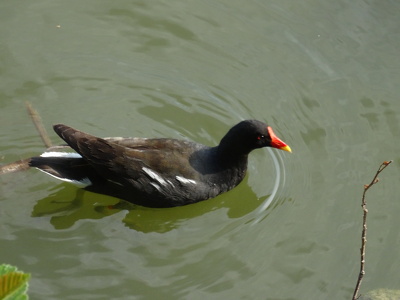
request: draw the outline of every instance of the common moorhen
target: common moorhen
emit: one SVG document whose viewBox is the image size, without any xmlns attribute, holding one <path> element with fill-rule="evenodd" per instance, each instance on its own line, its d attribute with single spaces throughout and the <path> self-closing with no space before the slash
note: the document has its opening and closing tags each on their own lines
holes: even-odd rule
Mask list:
<svg viewBox="0 0 400 300">
<path fill-rule="evenodd" d="M 212 147 L 184 140 L 161 138 L 99 138 L 61 124 L 54 125 L 54 131 L 77 153 L 67 152 L 45 152 L 39 157 L 31 157 L 30 166 L 35 167 L 48 174 L 61 180 L 78 184 L 92 191 L 121 198 L 136 204 L 149 207 L 169 207 L 185 205 L 212 198 L 237 186 L 244 178 L 247 167 L 248 154 L 256 148 L 271 147 L 291 152 L 291 148 L 278 138 L 270 127 L 264 123 L 256 120 L 245 120 L 232 127 L 222 139 L 218 146 Z"/>
</svg>

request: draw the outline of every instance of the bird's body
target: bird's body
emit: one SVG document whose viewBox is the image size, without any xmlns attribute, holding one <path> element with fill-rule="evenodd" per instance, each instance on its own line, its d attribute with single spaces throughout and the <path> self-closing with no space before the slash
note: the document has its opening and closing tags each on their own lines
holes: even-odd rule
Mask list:
<svg viewBox="0 0 400 300">
<path fill-rule="evenodd" d="M 260 121 L 248 120 L 240 123 L 232 128 L 216 147 L 210 147 L 189 141 L 163 138 L 158 139 L 136 138 L 99 138 L 60 124 L 53 127 L 55 131 L 77 153 L 55 152 L 46 152 L 39 157 L 33 157 L 29 164 L 59 179 L 83 185 L 89 190 L 118 197 L 140 205 L 151 207 L 167 207 L 185 205 L 214 197 L 233 188 L 243 180 L 247 167 L 247 156 L 252 149 L 268 146 L 290 151 L 289 147 L 277 138 L 270 127 Z"/>
</svg>

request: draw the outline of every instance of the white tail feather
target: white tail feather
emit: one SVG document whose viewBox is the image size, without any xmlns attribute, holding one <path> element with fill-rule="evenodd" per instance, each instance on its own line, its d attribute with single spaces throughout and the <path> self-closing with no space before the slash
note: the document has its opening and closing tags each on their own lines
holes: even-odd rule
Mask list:
<svg viewBox="0 0 400 300">
<path fill-rule="evenodd" d="M 46 174 L 51 176 L 59 180 L 66 182 L 71 183 L 80 187 L 86 187 L 92 184 L 92 183 L 89 178 L 86 177 L 81 180 L 74 180 L 66 178 L 55 176 L 55 175 L 45 171 L 39 168 L 36 168 Z"/>
<path fill-rule="evenodd" d="M 79 154 L 74 152 L 56 152 L 52 151 L 54 152 L 45 152 L 40 155 L 42 157 L 58 157 L 75 158 L 81 158 L 83 157 Z"/>
</svg>

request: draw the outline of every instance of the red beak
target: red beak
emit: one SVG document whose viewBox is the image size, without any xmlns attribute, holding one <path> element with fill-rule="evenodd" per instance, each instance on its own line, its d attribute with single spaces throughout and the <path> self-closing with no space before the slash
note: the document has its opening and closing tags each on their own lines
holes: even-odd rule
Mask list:
<svg viewBox="0 0 400 300">
<path fill-rule="evenodd" d="M 291 153 L 292 152 L 290 147 L 275 135 L 275 134 L 270 126 L 267 127 L 268 131 L 268 132 L 271 138 L 271 147 L 273 147 L 282 150 L 287 151 Z"/>
</svg>

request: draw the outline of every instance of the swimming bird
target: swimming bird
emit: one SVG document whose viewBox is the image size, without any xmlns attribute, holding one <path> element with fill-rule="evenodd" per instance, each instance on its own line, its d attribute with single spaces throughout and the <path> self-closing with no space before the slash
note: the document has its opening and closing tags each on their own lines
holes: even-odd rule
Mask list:
<svg viewBox="0 0 400 300">
<path fill-rule="evenodd" d="M 212 147 L 185 140 L 162 138 L 100 138 L 83 132 L 62 124 L 53 125 L 54 131 L 76 152 L 65 152 L 47 151 L 39 156 L 30 158 L 29 165 L 61 180 L 77 184 L 88 190 L 117 197 L 142 206 L 151 207 L 169 207 L 185 205 L 212 198 L 237 186 L 243 179 L 246 173 L 249 153 L 258 148 L 271 147 L 291 152 L 291 148 L 276 136 L 271 127 L 263 122 L 255 120 L 244 120 L 233 126 L 221 140 L 217 146 Z"/>
</svg>

